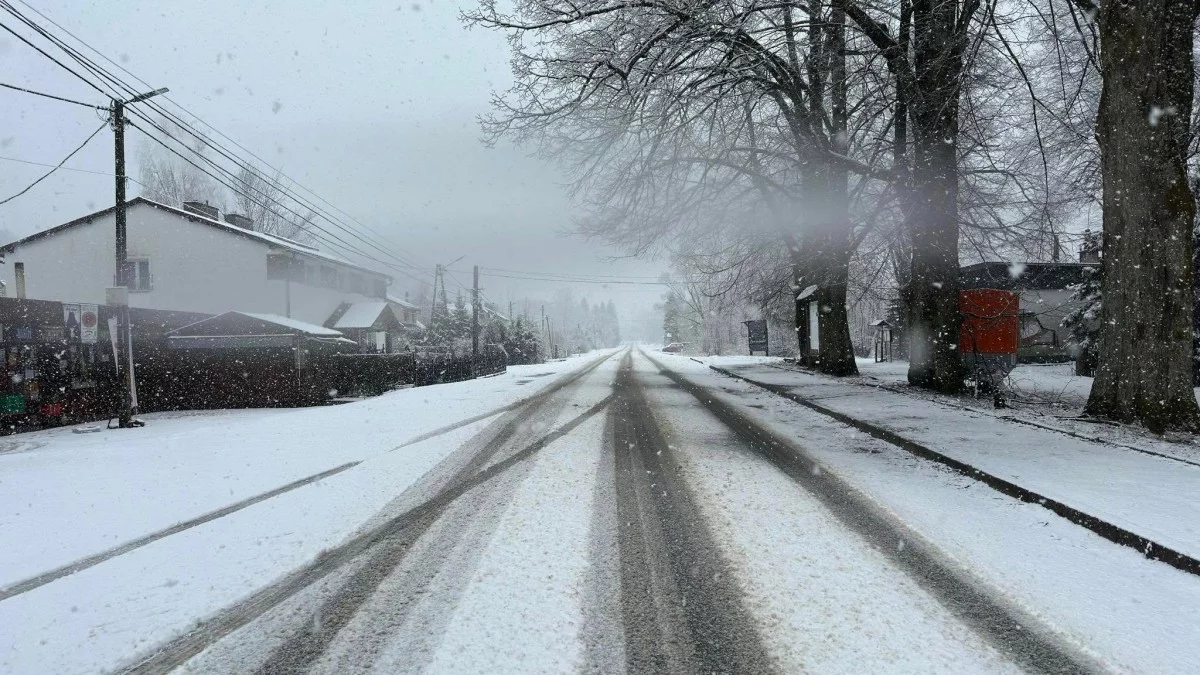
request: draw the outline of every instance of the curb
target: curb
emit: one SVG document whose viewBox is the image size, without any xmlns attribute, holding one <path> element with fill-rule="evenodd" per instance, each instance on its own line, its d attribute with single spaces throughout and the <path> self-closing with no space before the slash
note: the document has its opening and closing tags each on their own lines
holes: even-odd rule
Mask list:
<svg viewBox="0 0 1200 675">
<path fill-rule="evenodd" d="M 726 376 L 741 380 L 799 404 L 900 448 L 918 457 L 938 463 L 964 475 L 979 481 L 1001 493 L 1024 502 L 1038 504 L 1073 523 L 1081 526 L 1115 543 L 1136 550 L 1148 559 L 1162 562 L 1182 571 L 1200 576 L 1200 560 L 1050 498 L 938 452 L 889 430 L 822 406 L 791 392 L 784 386 L 761 383 L 720 367 L 709 365 L 709 368 Z"/>
</svg>

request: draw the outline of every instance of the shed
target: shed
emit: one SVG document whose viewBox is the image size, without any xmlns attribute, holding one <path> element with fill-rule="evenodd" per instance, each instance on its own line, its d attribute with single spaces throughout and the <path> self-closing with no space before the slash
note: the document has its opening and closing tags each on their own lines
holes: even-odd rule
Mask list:
<svg viewBox="0 0 1200 675">
<path fill-rule="evenodd" d="M 277 315 L 231 311 L 190 324 L 171 331 L 168 335 L 169 344 L 174 349 L 229 349 L 252 348 L 290 348 L 296 345 L 297 339 L 304 338 L 327 342 L 346 341 L 342 332 L 335 329 L 308 323 Z"/>
<path fill-rule="evenodd" d="M 324 363 L 338 353 L 356 351 L 356 345 L 338 330 L 277 315 L 232 311 L 184 326 L 168 333 L 169 356 L 162 365 L 171 376 L 162 378 L 163 396 L 177 399 L 182 407 L 250 407 L 312 403 L 327 399 L 331 388 Z"/>
</svg>

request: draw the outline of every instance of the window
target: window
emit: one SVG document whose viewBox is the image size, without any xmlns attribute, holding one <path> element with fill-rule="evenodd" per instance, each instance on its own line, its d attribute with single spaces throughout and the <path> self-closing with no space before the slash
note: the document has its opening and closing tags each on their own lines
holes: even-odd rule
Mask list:
<svg viewBox="0 0 1200 675">
<path fill-rule="evenodd" d="M 381 299 L 386 298 L 387 282 L 382 279 L 374 279 L 373 282 L 372 294 L 373 296 Z"/>
<path fill-rule="evenodd" d="M 153 280 L 150 268 L 150 262 L 148 258 L 131 259 L 127 259 L 125 270 L 125 284 L 131 292 L 147 292 L 152 290 L 153 284 Z"/>
<path fill-rule="evenodd" d="M 321 269 L 321 285 L 328 288 L 335 289 L 339 289 L 339 276 L 337 268 L 322 266 Z"/>
<path fill-rule="evenodd" d="M 267 278 L 273 280 L 290 280 L 303 281 L 305 269 L 302 261 L 298 261 L 288 254 L 267 254 Z"/>
<path fill-rule="evenodd" d="M 348 291 L 359 294 L 365 294 L 366 291 L 364 278 L 360 274 L 352 273 L 348 275 Z"/>
<path fill-rule="evenodd" d="M 26 286 L 25 269 L 23 261 L 14 263 L 15 286 L 16 298 L 25 298 L 26 294 Z"/>
</svg>

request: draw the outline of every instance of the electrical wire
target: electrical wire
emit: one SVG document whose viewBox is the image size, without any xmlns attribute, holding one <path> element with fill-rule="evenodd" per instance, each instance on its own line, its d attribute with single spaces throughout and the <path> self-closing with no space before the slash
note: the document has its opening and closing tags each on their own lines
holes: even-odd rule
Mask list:
<svg viewBox="0 0 1200 675">
<path fill-rule="evenodd" d="M 115 177 L 115 173 L 78 168 L 74 167 L 58 166 L 59 170 L 76 172 L 89 174 L 110 177 Z M 4 156 L 0 156 L 0 161 L 7 161 L 35 166 L 46 167 L 53 167 L 56 165 Z M 132 176 L 126 175 L 127 180 L 143 187 L 148 187 Z"/>
<path fill-rule="evenodd" d="M 541 277 L 501 274 L 492 273 L 488 276 L 493 277 L 521 280 L 562 283 L 573 283 L 603 285 L 625 285 L 648 286 L 667 286 L 670 284 L 666 281 L 658 281 L 654 282 L 595 279 L 586 279 L 582 278 L 574 279 L 557 279 Z"/>
<path fill-rule="evenodd" d="M 54 173 L 73 156 L 81 150 L 102 130 L 108 125 L 104 122 L 77 147 L 73 150 L 61 161 L 47 172 L 38 178 L 29 185 L 19 192 L 3 200 L 0 200 L 0 206 L 25 194 L 35 186 Z"/>
<path fill-rule="evenodd" d="M 84 102 L 71 99 L 5 83 L 0 83 L 0 87 L 22 92 L 59 101 L 78 105 L 99 110 L 107 110 L 102 106 L 98 106 Z"/>
<path fill-rule="evenodd" d="M 186 163 L 236 194 L 240 194 L 256 205 L 261 207 L 287 221 L 289 219 L 273 210 L 265 202 L 255 199 L 252 195 L 240 190 L 233 185 L 187 157 L 163 141 L 136 124 L 129 122 L 130 126 L 142 132 L 147 138 L 156 143 Z M 423 281 L 406 271 L 395 267 L 355 247 L 322 228 L 315 228 L 319 231 L 311 235 L 330 246 L 359 255 L 396 272 L 418 281 Z M 303 217 L 287 208 L 283 207 L 302 219 Z"/>
<path fill-rule="evenodd" d="M 19 12 L 9 1 L 3 0 L 0 5 L 45 37 L 98 77 L 119 85 L 131 95 L 136 91 L 122 80 Z M 330 207 L 356 223 L 363 229 L 377 236 L 381 235 L 293 179 L 210 124 L 205 122 L 169 97 L 162 97 L 238 148 Z M 168 111 L 156 101 L 148 100 L 146 105 L 206 145 L 211 147 L 236 164 L 250 168 L 249 163 L 231 156 L 232 152 L 206 134 L 198 130 L 189 122 Z M 146 82 L 59 24 L 39 10 L 22 1 L 23 5 L 100 57 L 146 87 L 151 87 Z M 352 231 L 322 208 L 295 194 L 273 179 L 268 179 L 282 192 L 331 223 L 348 232 Z M 356 232 L 355 237 L 405 265 L 421 270 L 425 268 L 377 241 L 367 241 Z"/>
<path fill-rule="evenodd" d="M 2 28 L 14 36 L 27 45 L 34 49 L 53 62 L 83 82 L 102 94 L 107 95 L 101 88 L 40 48 L 21 35 L 4 23 L 0 21 L 0 28 Z"/>
<path fill-rule="evenodd" d="M 175 115 L 153 101 L 149 100 L 144 102 L 165 118 L 206 145 L 212 148 L 241 169 L 245 169 L 255 172 L 286 196 L 317 214 L 334 226 L 384 255 L 397 260 L 400 265 L 423 271 L 423 267 L 389 249 L 377 241 L 370 241 L 337 219 L 330 216 L 327 211 L 298 196 L 277 181 L 266 176 L 253 167 L 249 162 L 233 156 L 232 152 L 205 134 L 196 130 L 191 124 Z M 135 95 L 136 90 L 127 83 L 90 59 L 44 28 L 24 15 L 8 2 L 0 2 L 0 6 L 19 20 L 66 53 L 84 68 L 102 81 L 112 91 L 115 98 L 121 98 L 127 95 Z M 144 82 L 96 49 L 36 9 L 25 3 L 21 3 L 110 63 L 114 65 L 138 81 Z M 131 109 L 131 114 L 158 128 L 160 133 L 169 134 L 146 116 Z M 247 152 L 249 151 L 205 122 L 205 125 Z M 57 63 L 62 64 L 39 48 L 24 40 L 28 44 Z M 331 204 L 312 191 L 304 188 L 309 193 L 334 208 Z M 265 165 L 271 166 L 253 153 L 249 153 Z M 192 147 L 180 143 L 189 150 L 195 152 Z M 174 105 L 187 112 L 183 107 L 172 101 Z M 395 269 L 395 265 L 387 264 L 389 268 Z M 88 81 L 95 88 L 100 89 L 96 85 Z M 376 262 L 384 263 L 373 257 Z M 86 79 L 71 71 L 82 79 Z"/>
<path fill-rule="evenodd" d="M 555 277 L 566 277 L 570 278 L 581 277 L 585 277 L 591 279 L 600 279 L 607 278 L 631 280 L 657 280 L 661 278 L 660 276 L 641 275 L 607 275 L 595 274 L 581 275 L 565 273 L 541 272 L 490 267 L 482 268 L 481 269 L 505 273 L 525 275 Z"/>
</svg>

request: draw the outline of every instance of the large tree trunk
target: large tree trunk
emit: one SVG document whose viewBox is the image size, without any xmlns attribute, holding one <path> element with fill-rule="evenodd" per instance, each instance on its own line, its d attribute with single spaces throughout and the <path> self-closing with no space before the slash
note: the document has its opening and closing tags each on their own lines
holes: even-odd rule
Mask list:
<svg viewBox="0 0 1200 675">
<path fill-rule="evenodd" d="M 909 383 L 951 394 L 962 389 L 964 372 L 957 348 L 961 321 L 957 300 L 959 284 L 957 185 L 957 148 L 959 100 L 967 16 L 959 18 L 959 3 L 945 0 L 918 0 L 912 3 L 913 55 L 916 91 L 906 98 L 912 123 L 912 166 L 905 217 L 912 244 L 911 281 L 908 289 L 910 352 Z"/>
<path fill-rule="evenodd" d="M 820 340 L 818 369 L 827 374 L 842 376 L 858 374 L 849 326 L 847 306 L 851 230 L 848 173 L 844 166 L 830 161 L 826 167 L 825 191 L 826 195 L 825 224 L 827 235 L 820 252 L 825 268 L 818 296 Z M 829 41 L 830 149 L 839 156 L 848 154 L 847 74 L 845 48 L 845 14 L 841 8 L 832 7 L 827 30 Z"/>
<path fill-rule="evenodd" d="M 1158 433 L 1168 429 L 1200 430 L 1200 413 L 1192 390 L 1193 273 L 1191 265 L 1195 203 L 1187 182 L 1185 159 L 1193 90 L 1193 27 L 1196 11 L 1193 0 L 1102 0 L 1100 15 L 1102 90 L 1097 125 L 1103 172 L 1103 256 L 1101 324 L 1098 369 L 1085 412 L 1125 422 L 1138 422 Z"/>
</svg>

